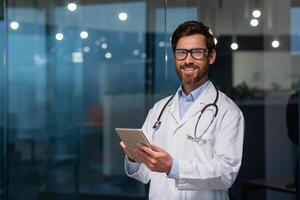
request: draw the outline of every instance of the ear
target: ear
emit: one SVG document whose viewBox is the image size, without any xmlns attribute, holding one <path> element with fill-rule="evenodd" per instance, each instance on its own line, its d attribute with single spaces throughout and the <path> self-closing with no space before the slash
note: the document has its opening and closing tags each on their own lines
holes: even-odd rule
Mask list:
<svg viewBox="0 0 300 200">
<path fill-rule="evenodd" d="M 210 53 L 208 59 L 210 65 L 214 63 L 216 58 L 216 52 L 214 48 Z"/>
</svg>

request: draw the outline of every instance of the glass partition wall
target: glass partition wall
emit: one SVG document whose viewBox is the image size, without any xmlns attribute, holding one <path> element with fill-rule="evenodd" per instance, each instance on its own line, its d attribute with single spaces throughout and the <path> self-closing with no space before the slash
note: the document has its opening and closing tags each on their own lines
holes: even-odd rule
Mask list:
<svg viewBox="0 0 300 200">
<path fill-rule="evenodd" d="M 7 200 L 70 199 L 147 199 L 147 186 L 126 177 L 123 168 L 123 153 L 119 145 L 119 140 L 114 131 L 115 127 L 141 128 L 148 111 L 158 99 L 175 92 L 180 84 L 175 73 L 170 38 L 175 28 L 185 20 L 200 20 L 211 27 L 217 42 L 217 61 L 210 69 L 210 78 L 220 89 L 237 102 L 244 114 L 246 122 L 243 161 L 239 176 L 230 191 L 231 199 L 280 199 L 295 200 L 299 177 L 298 119 L 299 87 L 300 71 L 297 66 L 300 61 L 300 3 L 295 0 L 241 0 L 188 1 L 144 0 L 58 0 L 52 1 L 30 0 L 7 0 L 1 2 L 0 111 L 0 189 L 1 199 Z"/>
</svg>

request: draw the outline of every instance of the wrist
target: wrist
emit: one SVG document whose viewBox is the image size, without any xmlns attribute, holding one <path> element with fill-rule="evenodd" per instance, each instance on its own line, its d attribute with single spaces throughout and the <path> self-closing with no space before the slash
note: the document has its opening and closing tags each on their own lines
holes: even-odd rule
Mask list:
<svg viewBox="0 0 300 200">
<path fill-rule="evenodd" d="M 166 173 L 168 176 L 170 174 L 173 164 L 173 158 L 171 158 L 171 159 L 168 166 Z"/>
<path fill-rule="evenodd" d="M 179 178 L 179 164 L 178 160 L 173 158 L 172 161 L 172 166 L 170 171 L 168 175 L 167 173 L 168 178 L 180 179 Z"/>
</svg>

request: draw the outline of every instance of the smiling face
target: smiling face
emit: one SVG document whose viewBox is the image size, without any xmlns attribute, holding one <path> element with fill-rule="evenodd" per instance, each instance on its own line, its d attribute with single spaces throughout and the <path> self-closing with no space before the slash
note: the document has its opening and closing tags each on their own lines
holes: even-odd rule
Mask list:
<svg viewBox="0 0 300 200">
<path fill-rule="evenodd" d="M 195 89 L 204 83 L 208 80 L 208 69 L 209 65 L 214 63 L 216 56 L 215 50 L 209 51 L 211 52 L 206 52 L 203 58 L 199 60 L 194 59 L 189 52 L 187 56 L 184 60 L 177 60 L 175 57 L 176 72 L 182 83 L 182 86 L 185 93 L 188 94 Z M 204 36 L 200 34 L 193 34 L 195 35 L 185 36 L 179 39 L 176 45 L 176 49 L 186 49 L 188 50 L 198 48 L 202 48 L 207 49 Z"/>
</svg>

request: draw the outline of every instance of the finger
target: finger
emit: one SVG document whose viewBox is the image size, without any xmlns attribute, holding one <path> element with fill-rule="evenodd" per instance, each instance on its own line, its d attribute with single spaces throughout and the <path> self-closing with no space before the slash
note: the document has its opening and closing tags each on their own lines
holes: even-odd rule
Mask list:
<svg viewBox="0 0 300 200">
<path fill-rule="evenodd" d="M 144 163 L 148 169 L 150 169 L 152 172 L 154 170 L 151 164 L 147 162 L 144 162 Z"/>
<path fill-rule="evenodd" d="M 162 161 L 161 160 L 161 152 L 153 151 L 154 150 L 150 147 L 146 146 L 142 144 L 138 144 L 135 150 L 136 155 L 143 159 L 143 162 L 148 164 L 149 167 L 150 165 L 151 170 L 155 169 L 159 166 Z M 160 148 L 156 146 L 160 150 L 161 150 Z"/>
<path fill-rule="evenodd" d="M 148 148 L 151 147 L 142 143 L 138 143 L 136 146 L 140 148 Z"/>
<path fill-rule="evenodd" d="M 149 157 L 148 153 L 146 151 L 148 150 L 138 147 L 137 146 L 134 150 L 135 154 L 140 157 Z"/>
<path fill-rule="evenodd" d="M 142 162 L 142 163 L 146 163 L 150 161 L 148 161 L 149 159 L 149 155 L 144 152 L 143 150 L 136 148 L 135 147 L 134 152 L 135 156 L 139 158 Z"/>
<path fill-rule="evenodd" d="M 153 151 L 151 148 L 147 147 L 142 150 L 145 152 L 146 155 L 147 153 L 148 157 L 155 159 L 159 156 L 157 151 Z"/>
<path fill-rule="evenodd" d="M 149 165 L 151 165 L 151 168 L 156 167 L 158 166 L 160 162 L 159 158 L 151 156 L 146 153 L 143 152 L 139 157 L 142 157 L 145 164 L 146 163 Z"/>
<path fill-rule="evenodd" d="M 120 145 L 122 148 L 124 152 L 127 156 L 128 157 L 133 160 L 133 159 L 128 150 L 127 149 L 127 148 L 122 140 L 120 143 Z"/>
<path fill-rule="evenodd" d="M 124 149 L 126 149 L 126 146 L 122 140 L 120 143 L 120 146 Z"/>
<path fill-rule="evenodd" d="M 150 145 L 152 146 L 150 146 L 152 150 L 160 152 L 163 150 L 161 148 L 153 144 Z"/>
<path fill-rule="evenodd" d="M 141 143 L 140 143 L 138 144 L 137 144 L 136 148 L 138 149 L 136 150 L 142 151 L 147 154 L 149 155 L 147 156 L 153 156 L 153 155 L 155 152 L 151 150 L 151 148 L 150 147 L 145 145 Z"/>
<path fill-rule="evenodd" d="M 154 164 L 157 162 L 153 156 L 148 154 L 144 149 L 138 148 L 137 148 L 134 150 L 136 155 L 143 160 L 144 163 L 148 163 L 149 165 L 149 163 Z"/>
<path fill-rule="evenodd" d="M 149 157 L 145 157 L 144 160 L 145 165 L 149 167 L 148 168 L 155 171 L 160 168 L 159 163 L 159 161 Z"/>
</svg>

